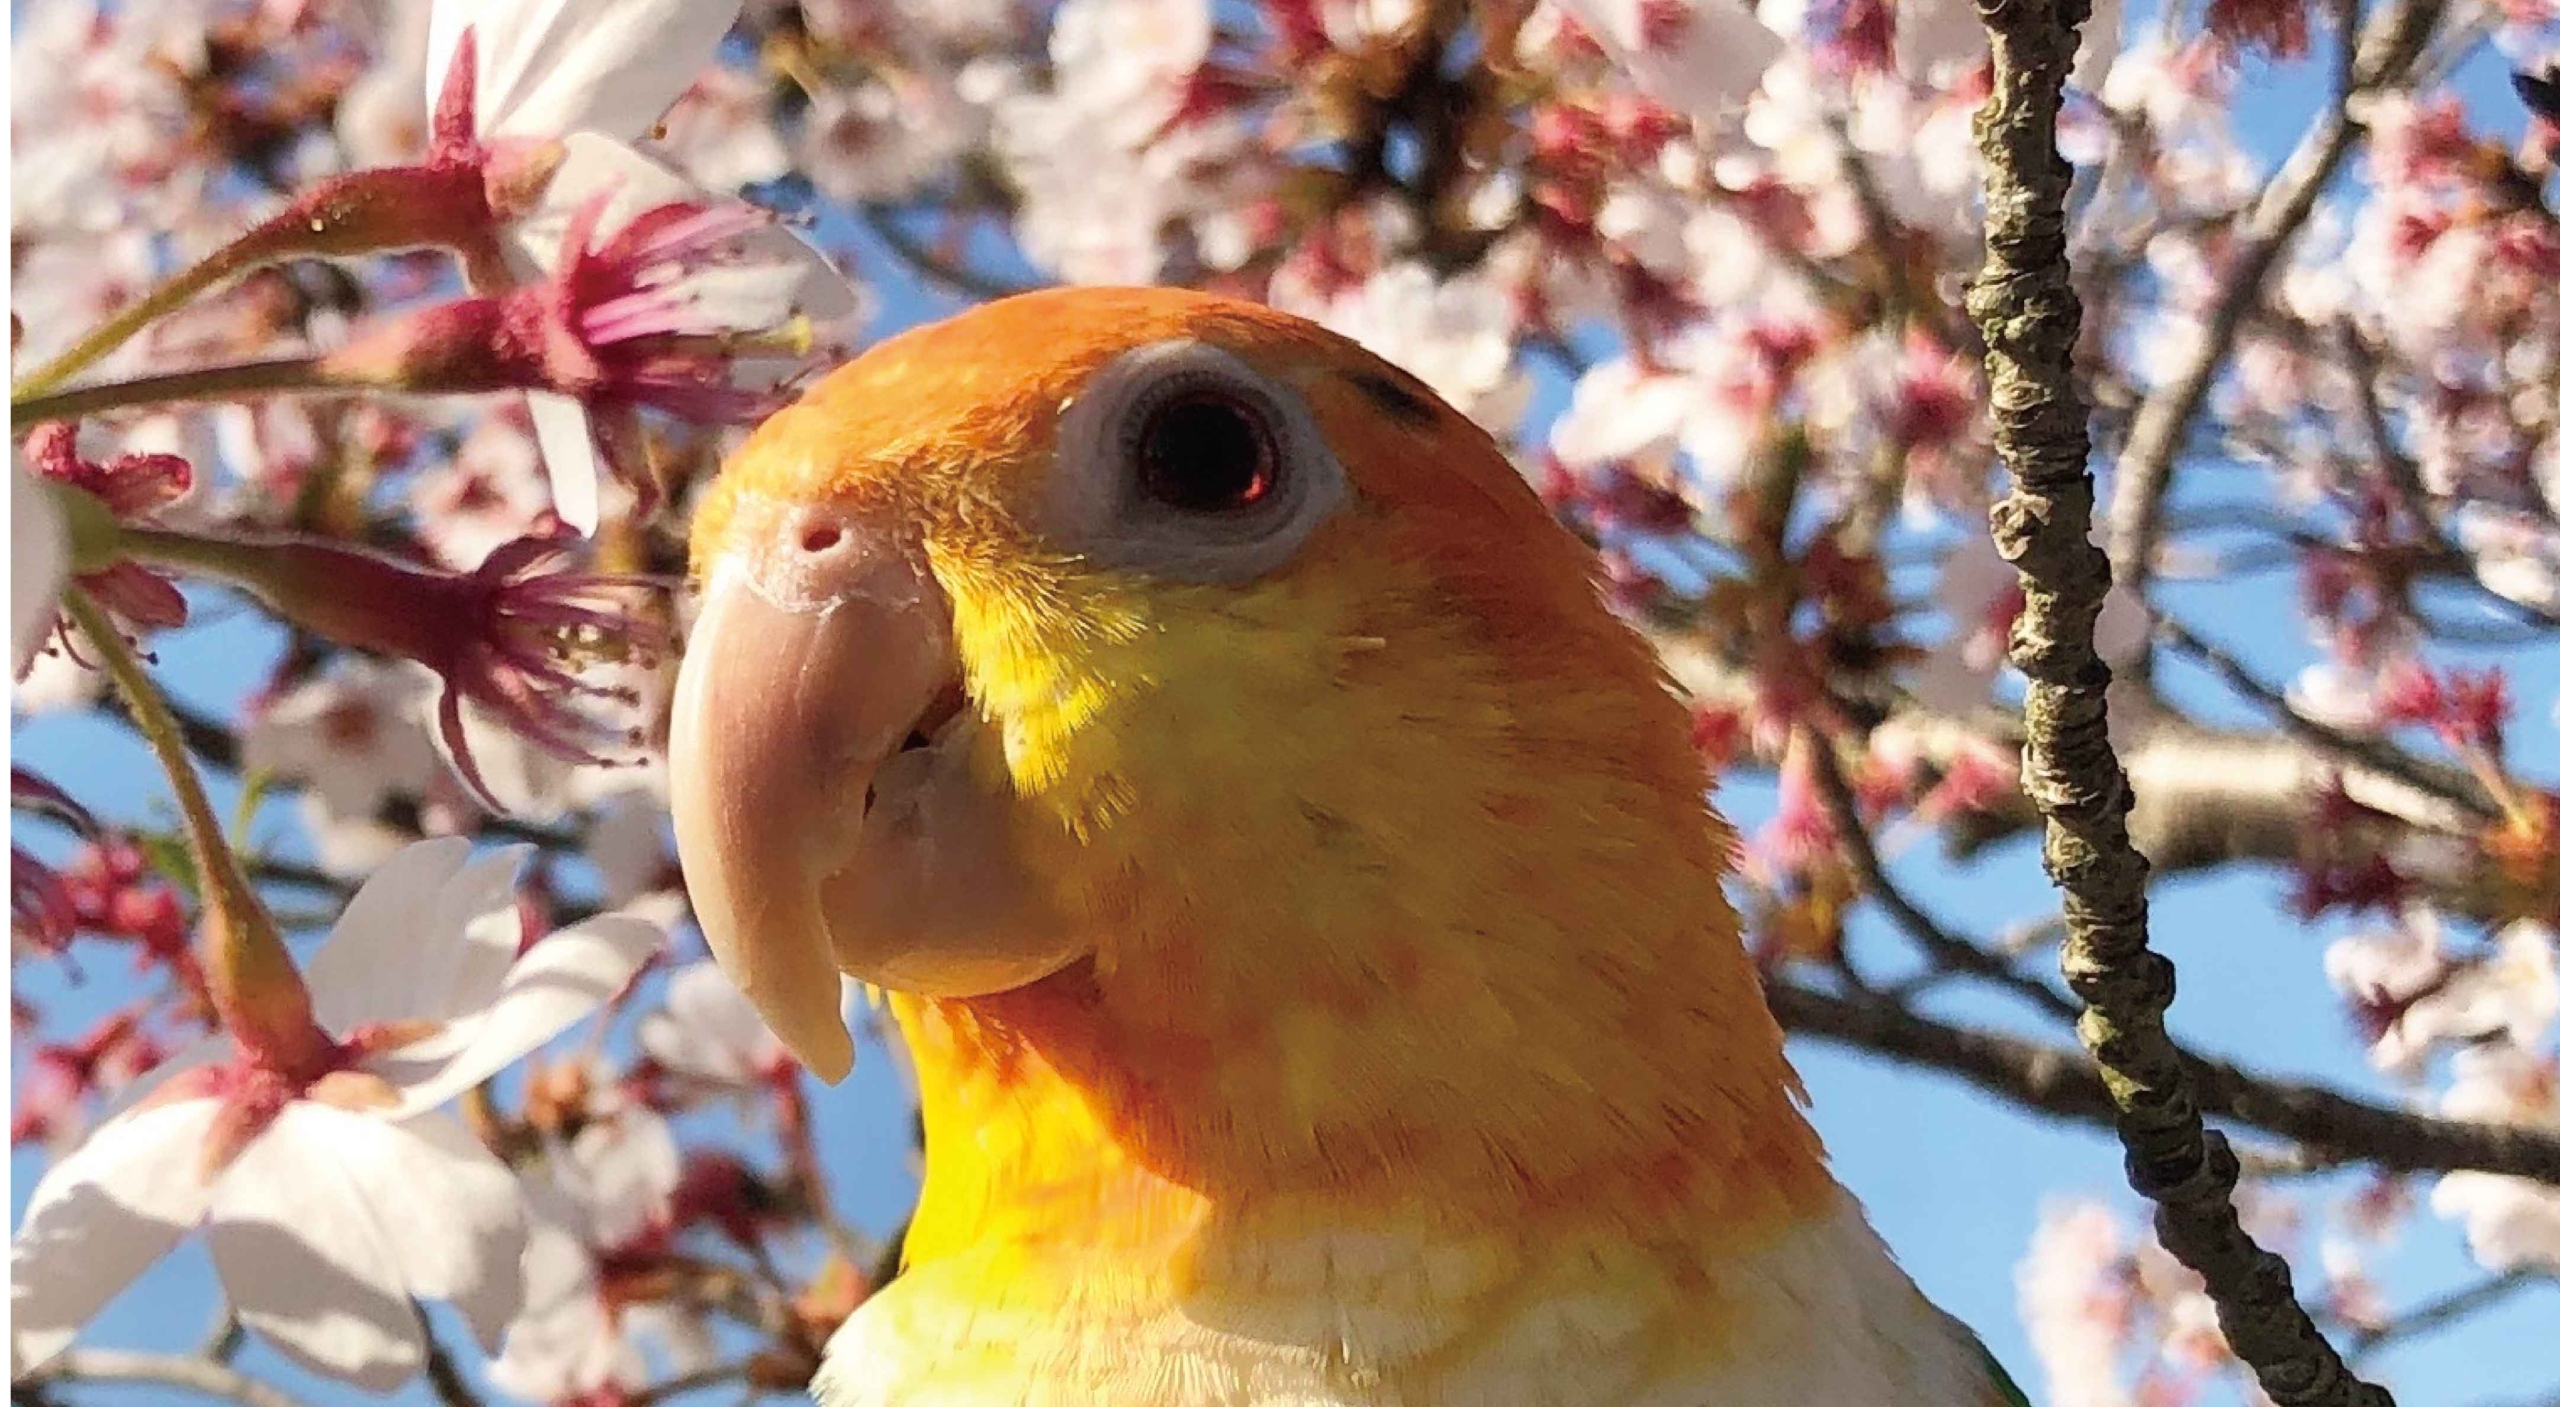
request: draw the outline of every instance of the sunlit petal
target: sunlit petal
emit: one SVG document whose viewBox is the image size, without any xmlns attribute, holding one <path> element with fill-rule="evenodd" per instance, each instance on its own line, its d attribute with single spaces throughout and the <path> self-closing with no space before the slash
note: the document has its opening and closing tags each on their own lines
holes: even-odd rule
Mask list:
<svg viewBox="0 0 2560 1407">
<path fill-rule="evenodd" d="M 217 1112 L 210 1100 L 184 1100 L 126 1115 L 103 1124 L 77 1149 L 48 1169 L 31 1196 L 11 1249 L 11 1321 L 15 1347 L 30 1368 L 57 1355 L 94 1314 L 196 1227 L 210 1198 L 199 1175 L 206 1134 Z"/>
</svg>

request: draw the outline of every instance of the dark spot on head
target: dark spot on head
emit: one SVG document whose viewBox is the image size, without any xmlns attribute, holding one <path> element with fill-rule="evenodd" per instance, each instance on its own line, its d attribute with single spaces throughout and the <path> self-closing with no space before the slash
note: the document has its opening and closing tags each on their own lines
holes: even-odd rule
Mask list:
<svg viewBox="0 0 2560 1407">
<path fill-rule="evenodd" d="M 1393 418 L 1412 426 L 1429 426 L 1437 417 L 1430 397 L 1418 387 L 1397 376 L 1379 372 L 1360 371 L 1348 374 L 1348 380 L 1380 409 Z"/>
</svg>

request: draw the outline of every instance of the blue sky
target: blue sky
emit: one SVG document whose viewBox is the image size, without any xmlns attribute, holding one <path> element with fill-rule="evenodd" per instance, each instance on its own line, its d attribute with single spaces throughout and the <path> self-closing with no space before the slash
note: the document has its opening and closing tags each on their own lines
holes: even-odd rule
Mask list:
<svg viewBox="0 0 2560 1407">
<path fill-rule="evenodd" d="M 2013 1273 L 2045 1198 L 2088 1191 L 2132 1211 L 2111 1135 L 2026 1115 L 1950 1080 L 1900 1070 L 1806 1041 L 1794 1050 L 1838 1170 L 1927 1292 L 1972 1325 L 2039 1399 L 2044 1395 L 2016 1313 Z M 2154 892 L 2153 941 L 2179 964 L 2182 982 L 2171 1026 L 2196 1046 L 2262 1070 L 2300 1073 L 2386 1099 L 2393 1092 L 2370 1072 L 2320 972 L 2321 947 L 2340 927 L 2305 929 L 2282 910 L 2283 876 L 2248 873 L 2163 882 Z M 2522 1407 L 2560 1388 L 2549 1340 L 2560 1324 L 2560 1289 L 2548 1286 L 2514 1297 L 2454 1334 L 2414 1342 L 2374 1360 L 2407 1407 Z M 822 1135 L 846 1214 L 875 1230 L 893 1224 L 913 1192 L 895 1061 L 871 1047 L 848 1085 L 819 1100 Z M 16 754 L 114 818 L 165 818 L 165 788 L 129 735 L 96 721 L 45 717 L 16 731 Z M 2042 917 L 2055 907 L 2030 845 L 2012 843 L 1959 869 L 1941 862 L 1926 843 L 1897 858 L 1894 871 L 1918 901 L 1975 934 Z M 277 636 L 222 597 L 199 597 L 200 625 L 162 641 L 163 678 L 199 707 L 229 712 L 270 667 Z M 2251 587 L 2181 594 L 2263 677 L 2283 679 L 2310 659 L 2288 577 L 2271 573 Z M 93 1331 L 94 1342 L 173 1350 L 193 1344 L 213 1301 L 202 1253 L 190 1248 L 144 1280 Z M 2476 1279 L 2454 1233 L 2422 1212 L 2376 1267 L 2396 1297 L 2432 1293 Z M 2560 695 L 2560 650 L 2506 658 L 2520 703 L 2515 752 L 2532 776 L 2560 773 L 2550 702 Z M 2243 104 L 2244 127 L 2259 150 L 2279 154 L 2315 97 L 2319 62 L 2250 91 Z M 127 994 L 117 960 L 105 954 L 88 960 L 89 982 L 77 990 L 41 967 L 24 970 L 26 993 L 66 1017 L 107 1009 Z M 899 276 L 893 256 L 848 230 L 883 301 L 882 331 L 949 312 L 958 305 Z M 2459 86 L 2484 124 L 2511 131 L 2521 120 L 2501 66 L 2485 60 L 2465 71 Z M 2068 1042 L 2069 1036 L 1994 1000 L 1957 994 L 1934 999 L 1930 1011 Z M 351 1400 L 347 1390 L 299 1373 L 253 1343 L 240 1364 L 316 1403 Z M 2174 663 L 2165 676 L 2175 696 L 2214 717 L 2245 720 L 2248 711 Z M 1724 788 L 1719 804 L 1747 830 L 1769 812 L 1768 786 L 1745 781 Z M 41 1164 L 20 1153 L 11 1158 L 13 1221 Z M 1895 935 L 1861 914 L 1861 939 L 1871 952 L 1904 951 Z M 171 1394 L 92 1391 L 97 1401 L 177 1401 Z M 287 818 L 271 804 L 260 833 L 289 841 Z M 1544 386 L 1537 415 L 1552 416 L 1562 388 Z M 2333 1177 L 2306 1184 L 2310 1201 L 2345 1182 Z M 399 1400 L 431 1401 L 421 1385 Z"/>
</svg>

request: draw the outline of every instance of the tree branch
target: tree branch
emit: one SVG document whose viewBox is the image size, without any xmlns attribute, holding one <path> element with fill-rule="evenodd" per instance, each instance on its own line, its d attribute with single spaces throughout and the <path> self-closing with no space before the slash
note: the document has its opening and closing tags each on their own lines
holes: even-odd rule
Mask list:
<svg viewBox="0 0 2560 1407">
<path fill-rule="evenodd" d="M 2382 740 L 2349 735 L 2296 710 L 2279 691 L 2257 679 L 2240 661 L 2216 645 L 2199 638 L 2171 616 L 2154 612 L 2154 635 L 2163 643 L 2192 657 L 2234 692 L 2271 713 L 2281 731 L 2340 759 L 2417 789 L 2465 812 L 2474 822 L 2485 822 L 2497 816 L 2497 807 L 2476 778 L 2457 769 L 2428 764 Z"/>
<path fill-rule="evenodd" d="M 2188 1055 L 2184 1065 L 2198 1109 L 2299 1145 L 2329 1164 L 2352 1161 L 2407 1174 L 2476 1171 L 2527 1178 L 2560 1187 L 2560 1136 L 2510 1126 L 2452 1121 L 2373 1104 L 2327 1088 L 2264 1076 L 2221 1061 Z M 2097 1063 L 2078 1051 L 1938 1021 L 1892 1001 L 1847 999 L 1790 982 L 1771 981 L 1765 990 L 1771 1007 L 1787 1030 L 1957 1077 L 2025 1108 L 2072 1121 L 2104 1125 L 2116 1118 L 2116 1105 Z"/>
<path fill-rule="evenodd" d="M 481 1407 L 480 1399 L 463 1374 L 459 1366 L 436 1335 L 422 1308 L 413 1304 L 424 1352 L 424 1375 L 440 1407 Z"/>
<path fill-rule="evenodd" d="M 303 1407 L 295 1398 L 218 1362 L 203 1358 L 108 1349 L 73 1349 L 13 1383 L 13 1387 L 86 1384 L 157 1385 L 227 1400 L 245 1407 Z"/>
<path fill-rule="evenodd" d="M 2338 40 L 2353 53 L 2352 82 L 2338 90 L 2328 111 L 2295 148 L 2238 223 L 2236 248 L 2186 357 L 2136 410 L 2116 465 L 2110 550 L 2117 580 L 2137 592 L 2147 584 L 2161 533 L 2163 508 L 2184 440 L 2274 267 L 2361 136 L 2364 127 L 2350 114 L 2356 95 L 2400 83 L 2421 52 L 2441 13 L 2443 0 L 2401 0 L 2362 35 Z"/>
<path fill-rule="evenodd" d="M 655 1407 L 679 1397 L 711 1387 L 743 1382 L 747 1377 L 750 1365 L 745 1361 L 712 1365 L 672 1377 L 630 1394 L 631 1407 Z"/>
<path fill-rule="evenodd" d="M 2027 604 L 2011 636 L 2011 660 L 2029 680 L 2022 788 L 2046 820 L 2045 867 L 2064 894 L 2066 981 L 2088 1005 L 2078 1027 L 2104 1078 L 2133 1186 L 2156 1203 L 2155 1228 L 2164 1247 L 2203 1278 L 2227 1342 L 2283 1407 L 2389 1407 L 2390 1394 L 2356 1379 L 2295 1298 L 2288 1266 L 2248 1237 L 2230 1200 L 2239 1167 L 2226 1139 L 2204 1127 L 2186 1064 L 2162 1023 L 2175 986 L 2171 964 L 2147 947 L 2147 863 L 2126 834 L 2131 789 L 2107 735 L 2108 669 L 2095 652 L 2094 625 L 2110 583 L 2107 555 L 2089 540 L 2095 486 L 2088 471 L 2088 412 L 2071 377 L 2081 311 L 2069 280 L 2065 213 L 2072 172 L 2056 148 L 2056 120 L 2088 0 L 1977 0 L 1992 39 L 1993 87 L 1975 122 L 1985 167 L 1986 259 L 1966 303 L 1984 334 L 1996 449 L 2014 484 L 1992 513 L 1994 543 L 2021 575 Z M 2235 274 L 2227 291 L 2233 325 L 2255 292 Z M 2159 444 L 2163 463 L 2185 428 L 2184 412 Z M 2299 199 L 2307 209 L 2319 182 L 2303 175 Z M 2280 242 L 2262 239 L 2261 263 L 2271 265 Z"/>
<path fill-rule="evenodd" d="M 2431 1332 L 2497 1302 L 2522 1289 L 2551 1281 L 2550 1273 L 2533 1267 L 2520 1267 L 2501 1272 L 2405 1311 L 2386 1323 L 2350 1336 L 2351 1355 L 2361 1360 L 2401 1340 Z"/>
<path fill-rule="evenodd" d="M 2021 972 L 2005 958 L 1979 944 L 1950 933 L 1903 892 L 1887 874 L 1872 837 L 1857 811 L 1854 793 L 1842 769 L 1834 743 L 1817 729 L 1806 729 L 1816 785 L 1835 828 L 1840 832 L 1848 859 L 1862 883 L 1920 946 L 1941 966 L 1983 979 L 2019 996 L 2043 1012 L 2067 1023 L 2077 1014 L 2071 1001 L 2042 982 Z"/>
</svg>

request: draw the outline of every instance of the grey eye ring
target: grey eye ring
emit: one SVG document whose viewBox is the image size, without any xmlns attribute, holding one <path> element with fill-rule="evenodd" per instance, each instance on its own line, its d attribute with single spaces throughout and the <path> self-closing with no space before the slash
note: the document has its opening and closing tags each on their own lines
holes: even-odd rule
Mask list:
<svg viewBox="0 0 2560 1407">
<path fill-rule="evenodd" d="M 1186 337 L 1127 351 L 1095 373 L 1061 411 L 1045 529 L 1058 546 L 1101 563 L 1183 580 L 1232 581 L 1257 577 L 1282 563 L 1347 495 L 1347 479 L 1298 394 L 1226 351 Z"/>
</svg>

